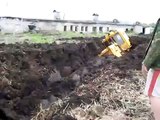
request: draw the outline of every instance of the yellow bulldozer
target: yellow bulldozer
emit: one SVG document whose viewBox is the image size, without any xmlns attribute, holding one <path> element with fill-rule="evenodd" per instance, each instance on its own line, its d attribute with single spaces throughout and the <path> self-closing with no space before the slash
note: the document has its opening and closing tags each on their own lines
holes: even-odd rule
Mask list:
<svg viewBox="0 0 160 120">
<path fill-rule="evenodd" d="M 121 57 L 125 51 L 129 51 L 130 47 L 131 49 L 131 44 L 128 36 L 125 32 L 114 30 L 111 31 L 105 35 L 105 39 L 102 40 L 103 45 L 104 43 L 105 49 L 97 56 L 101 57 L 107 55 L 113 55 L 117 57 Z"/>
</svg>

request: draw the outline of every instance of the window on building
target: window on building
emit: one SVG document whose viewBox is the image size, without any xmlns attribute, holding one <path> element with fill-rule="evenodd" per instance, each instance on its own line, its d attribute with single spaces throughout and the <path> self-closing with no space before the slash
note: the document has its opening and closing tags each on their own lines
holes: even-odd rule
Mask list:
<svg viewBox="0 0 160 120">
<path fill-rule="evenodd" d="M 64 26 L 64 31 L 67 31 L 67 26 Z"/>
<path fill-rule="evenodd" d="M 86 33 L 88 30 L 88 26 L 86 26 L 85 29 Z"/>
<path fill-rule="evenodd" d="M 107 31 L 109 31 L 109 27 L 107 27 Z"/>
<path fill-rule="evenodd" d="M 81 31 L 84 31 L 84 26 L 81 26 Z"/>
<path fill-rule="evenodd" d="M 97 30 L 97 27 L 93 27 L 92 30 L 94 32 L 98 31 Z"/>
<path fill-rule="evenodd" d="M 36 26 L 34 25 L 28 25 L 30 31 L 35 30 Z"/>
<path fill-rule="evenodd" d="M 73 25 L 70 26 L 70 31 L 73 31 Z"/>
<path fill-rule="evenodd" d="M 75 31 L 78 31 L 78 26 L 75 26 Z"/>
<path fill-rule="evenodd" d="M 99 32 L 103 32 L 103 27 L 99 27 Z"/>
</svg>

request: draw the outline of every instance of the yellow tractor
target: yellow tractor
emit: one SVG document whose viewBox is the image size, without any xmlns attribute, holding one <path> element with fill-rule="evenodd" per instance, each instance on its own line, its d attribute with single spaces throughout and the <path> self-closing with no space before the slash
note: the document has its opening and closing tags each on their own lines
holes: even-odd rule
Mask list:
<svg viewBox="0 0 160 120">
<path fill-rule="evenodd" d="M 129 38 L 125 32 L 114 30 L 111 31 L 105 35 L 105 40 L 104 38 L 102 42 L 105 46 L 105 49 L 99 54 L 100 58 L 102 56 L 109 55 L 113 55 L 117 57 L 121 57 L 122 55 L 125 51 L 129 51 L 130 47 L 131 49 L 131 44 Z"/>
</svg>

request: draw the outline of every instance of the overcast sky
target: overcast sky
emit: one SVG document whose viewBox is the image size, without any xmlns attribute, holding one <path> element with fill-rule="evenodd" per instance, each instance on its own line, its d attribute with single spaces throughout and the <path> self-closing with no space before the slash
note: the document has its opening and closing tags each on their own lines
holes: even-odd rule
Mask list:
<svg viewBox="0 0 160 120">
<path fill-rule="evenodd" d="M 0 16 L 13 16 L 19 17 L 32 18 L 53 19 L 53 11 L 54 9 L 60 12 L 61 12 L 62 17 L 63 15 L 65 19 L 74 20 L 91 20 L 92 18 L 92 14 L 94 13 L 98 13 L 99 15 L 99 20 L 112 20 L 115 18 L 121 21 L 131 21 L 129 22 L 139 21 L 145 23 L 149 23 L 156 22 L 159 17 L 160 7 L 158 0 L 0 0 Z"/>
</svg>

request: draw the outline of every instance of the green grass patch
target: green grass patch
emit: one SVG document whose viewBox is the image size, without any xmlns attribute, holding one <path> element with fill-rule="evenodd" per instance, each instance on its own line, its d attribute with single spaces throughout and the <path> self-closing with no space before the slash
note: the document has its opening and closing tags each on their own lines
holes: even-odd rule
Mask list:
<svg viewBox="0 0 160 120">
<path fill-rule="evenodd" d="M 126 33 L 129 37 L 135 35 L 137 35 L 135 32 L 131 31 L 127 31 Z"/>
<path fill-rule="evenodd" d="M 76 37 L 84 37 L 82 38 L 89 37 L 87 38 L 92 37 L 101 37 L 105 35 L 105 33 L 86 33 L 72 32 L 66 31 L 68 32 L 53 32 L 52 34 L 36 33 L 26 33 L 10 34 L 0 34 L 1 38 L 1 39 L 8 40 L 10 44 L 11 43 L 15 43 L 17 42 L 21 43 L 25 42 L 32 43 L 42 43 L 40 44 L 48 43 L 50 44 L 54 42 L 59 39 L 63 38 L 65 40 L 66 37 L 66 42 L 71 43 L 69 42 L 74 42 L 71 38 L 75 38 L 75 40 L 76 42 Z"/>
<path fill-rule="evenodd" d="M 53 43 L 55 40 L 53 36 L 49 35 L 49 36 L 41 34 L 35 33 L 34 34 L 30 33 L 26 33 L 24 36 L 28 39 L 30 43 L 43 43 L 41 44 L 46 43 Z"/>
<path fill-rule="evenodd" d="M 62 38 L 67 38 L 80 37 L 101 37 L 105 35 L 105 33 L 86 33 L 72 32 L 60 32 L 59 36 L 57 37 Z"/>
</svg>

